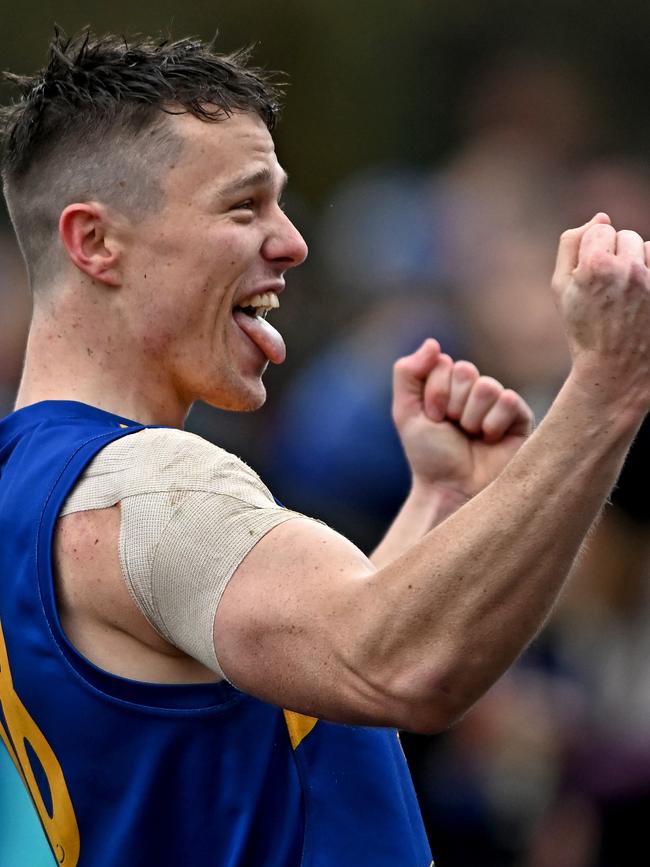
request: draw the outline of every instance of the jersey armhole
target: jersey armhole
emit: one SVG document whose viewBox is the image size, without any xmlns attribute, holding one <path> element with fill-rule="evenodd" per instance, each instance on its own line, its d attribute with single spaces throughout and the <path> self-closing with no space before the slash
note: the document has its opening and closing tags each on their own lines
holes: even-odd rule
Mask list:
<svg viewBox="0 0 650 867">
<path fill-rule="evenodd" d="M 80 474 L 101 449 L 118 439 L 145 429 L 144 425 L 124 426 L 119 429 L 90 437 L 69 457 L 47 497 L 39 521 L 36 544 L 36 567 L 39 593 L 44 613 L 53 642 L 77 677 L 91 688 L 114 700 L 170 711 L 194 710 L 228 704 L 246 697 L 226 681 L 212 684 L 162 684 L 133 680 L 113 674 L 97 666 L 80 653 L 66 636 L 59 619 L 54 590 L 54 577 L 52 552 L 54 528 L 62 506 Z"/>
</svg>

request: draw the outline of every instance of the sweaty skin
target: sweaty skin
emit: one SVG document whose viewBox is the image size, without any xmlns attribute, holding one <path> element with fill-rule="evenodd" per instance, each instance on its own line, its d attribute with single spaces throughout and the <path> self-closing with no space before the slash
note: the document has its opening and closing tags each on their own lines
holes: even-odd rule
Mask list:
<svg viewBox="0 0 650 867">
<path fill-rule="evenodd" d="M 573 353 L 572 372 L 544 422 L 524 443 L 532 419 L 524 401 L 465 362 L 454 362 L 431 340 L 395 366 L 393 413 L 413 475 L 412 493 L 371 561 L 343 537 L 315 522 L 297 519 L 271 530 L 244 560 L 227 587 L 215 618 L 215 648 L 225 674 L 240 688 L 283 707 L 324 718 L 429 731 L 444 727 L 465 711 L 517 655 L 542 624 L 611 485 L 650 401 L 648 278 L 643 241 L 633 233 L 616 233 L 603 215 L 562 237 L 553 285 Z M 168 118 L 185 143 L 180 160 L 161 168 L 165 205 L 136 224 L 98 202 L 73 203 L 61 214 L 60 233 L 69 263 L 36 305 L 18 406 L 49 398 L 79 400 L 139 421 L 180 427 L 193 399 L 236 409 L 253 409 L 264 402 L 263 371 L 282 354 L 276 337 L 257 340 L 239 324 L 237 308 L 257 293 L 282 291 L 285 272 L 305 259 L 306 246 L 278 204 L 285 179 L 266 128 L 255 115 L 237 114 L 220 124 L 205 124 L 187 115 Z M 64 628 L 81 650 L 115 673 L 159 681 L 208 680 L 214 675 L 161 640 L 136 608 L 120 575 L 117 553 L 118 507 L 60 519 L 55 540 L 59 607 Z"/>
</svg>

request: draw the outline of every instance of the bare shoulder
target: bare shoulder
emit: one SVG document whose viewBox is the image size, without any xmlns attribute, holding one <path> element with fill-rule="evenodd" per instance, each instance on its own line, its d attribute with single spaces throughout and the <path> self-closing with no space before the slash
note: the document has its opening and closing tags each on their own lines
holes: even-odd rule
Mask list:
<svg viewBox="0 0 650 867">
<path fill-rule="evenodd" d="M 53 548 L 57 599 L 63 629 L 77 649 L 98 665 L 117 674 L 148 680 L 184 682 L 214 680 L 216 675 L 163 638 L 145 616 L 126 581 L 124 552 L 120 553 L 124 532 L 138 540 L 128 548 L 132 555 L 140 544 L 144 525 L 152 546 L 183 498 L 196 491 L 239 496 L 254 505 L 268 507 L 274 500 L 255 472 L 235 456 L 195 434 L 169 428 L 149 428 L 118 439 L 98 453 L 84 471 L 63 506 L 56 528 Z M 143 509 L 149 517 L 143 526 Z"/>
<path fill-rule="evenodd" d="M 131 596 L 123 577 L 119 556 L 120 508 L 118 504 L 107 508 L 75 512 L 60 517 L 55 528 L 53 543 L 53 566 L 58 613 L 65 633 L 77 650 L 101 668 L 122 676 L 156 682 L 178 682 L 214 680 L 214 674 L 164 640 L 148 622 Z"/>
</svg>

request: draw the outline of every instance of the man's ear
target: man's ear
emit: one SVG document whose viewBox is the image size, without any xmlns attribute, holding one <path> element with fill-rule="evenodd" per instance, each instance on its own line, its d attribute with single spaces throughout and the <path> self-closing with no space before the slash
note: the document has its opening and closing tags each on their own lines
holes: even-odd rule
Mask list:
<svg viewBox="0 0 650 867">
<path fill-rule="evenodd" d="M 108 286 L 117 286 L 121 285 L 120 262 L 120 245 L 112 223 L 104 206 L 92 203 L 74 203 L 67 206 L 61 214 L 59 222 L 59 235 L 69 257 L 79 270 L 91 278 Z"/>
</svg>

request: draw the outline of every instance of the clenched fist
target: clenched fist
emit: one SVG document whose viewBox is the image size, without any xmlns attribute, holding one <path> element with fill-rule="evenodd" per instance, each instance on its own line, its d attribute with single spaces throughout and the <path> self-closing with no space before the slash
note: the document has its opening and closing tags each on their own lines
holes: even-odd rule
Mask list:
<svg viewBox="0 0 650 867">
<path fill-rule="evenodd" d="M 616 231 L 606 214 L 600 213 L 582 227 L 565 232 L 560 239 L 557 262 L 552 284 L 557 304 L 564 323 L 573 360 L 574 373 L 593 400 L 610 402 L 615 401 L 646 411 L 650 405 L 650 246 L 634 231 Z"/>
<path fill-rule="evenodd" d="M 533 418 L 530 408 L 516 392 L 504 388 L 496 379 L 480 375 L 476 367 L 468 361 L 455 361 L 442 352 L 437 341 L 428 338 L 416 352 L 397 361 L 394 368 L 393 416 L 413 477 L 414 484 L 445 487 L 467 498 L 472 497 L 496 477 L 530 432 Z"/>
</svg>

